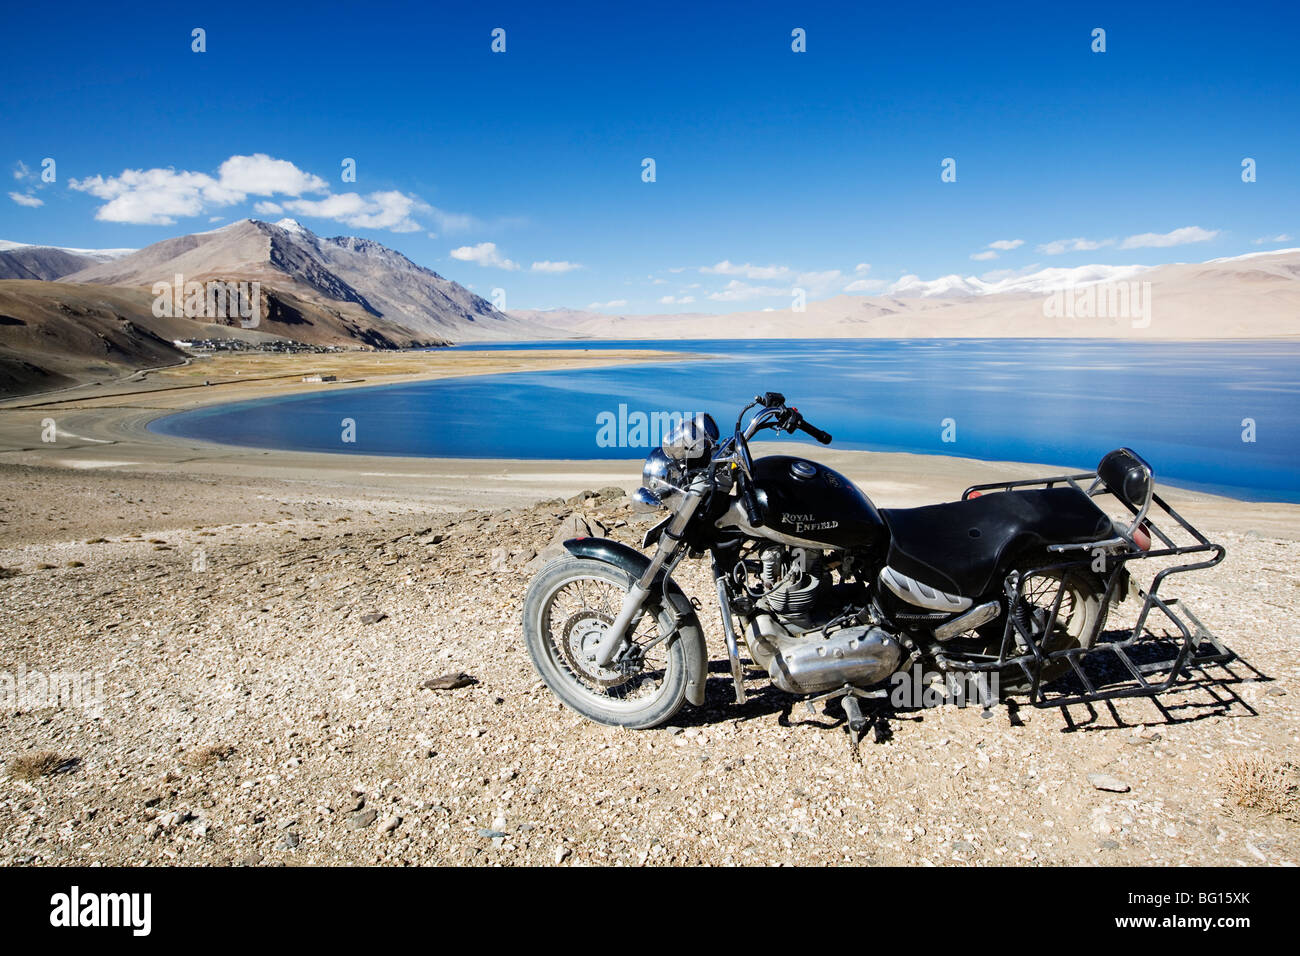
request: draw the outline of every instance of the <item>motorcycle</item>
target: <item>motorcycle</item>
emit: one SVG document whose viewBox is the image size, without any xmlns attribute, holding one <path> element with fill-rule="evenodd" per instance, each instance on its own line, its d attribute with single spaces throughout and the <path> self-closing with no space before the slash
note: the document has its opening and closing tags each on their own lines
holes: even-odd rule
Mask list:
<svg viewBox="0 0 1300 956">
<path fill-rule="evenodd" d="M 1226 551 L 1206 538 L 1156 495 L 1151 465 L 1127 447 L 1106 454 L 1095 472 L 972 486 L 956 501 L 905 509 L 878 509 L 854 483 L 835 470 L 797 455 L 751 456 L 749 443 L 759 431 L 800 432 L 826 445 L 833 437 L 810 423 L 777 392 L 767 392 L 742 409 L 731 436 L 723 440 L 711 415 L 684 419 L 646 459 L 637 504 L 669 513 L 646 534 L 642 548 L 655 547 L 652 557 L 611 539 L 579 538 L 564 542 L 565 554 L 542 567 L 528 587 L 523 610 L 524 640 L 538 675 L 566 706 L 600 724 L 646 729 L 669 721 L 685 703 L 704 704 L 709 659 L 697 607 L 671 577 L 681 559 L 709 555 L 736 704 L 747 702 L 741 647 L 778 689 L 809 702 L 839 698 L 854 741 L 869 724 L 858 701 L 892 702 L 922 674 L 948 682 L 969 677 L 983 707 L 1018 694 L 1041 706 L 1162 693 L 1197 666 L 1228 661 L 1232 655 L 1180 602 L 1157 597 L 1167 575 L 1217 565 Z M 1146 625 L 1153 612 L 1171 619 L 1182 639 L 1174 658 L 1158 662 L 1134 651 L 1152 636 Z M 1106 652 L 1117 655 L 1133 676 L 1125 683 L 1099 686 L 1081 665 L 1086 656 Z M 1143 600 L 1134 629 L 1115 640 L 1101 640 L 1109 610 L 1132 594 Z M 1197 554 L 1191 562 L 1163 567 L 1145 589 L 1134 584 L 1130 562 Z M 1181 544 L 1154 521 L 1157 510 L 1175 520 Z M 1098 506 L 1103 495 L 1123 506 L 1117 519 Z M 1065 693 L 1047 690 L 1074 676 Z"/>
</svg>

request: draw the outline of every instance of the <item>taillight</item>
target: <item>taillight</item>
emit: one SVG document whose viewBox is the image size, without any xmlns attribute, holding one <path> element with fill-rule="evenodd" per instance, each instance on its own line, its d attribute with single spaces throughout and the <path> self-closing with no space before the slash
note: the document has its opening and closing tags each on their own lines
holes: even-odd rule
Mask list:
<svg viewBox="0 0 1300 956">
<path fill-rule="evenodd" d="M 1134 530 L 1132 537 L 1135 543 L 1141 551 L 1145 552 L 1149 551 L 1152 543 L 1147 524 L 1144 522 Z"/>
</svg>

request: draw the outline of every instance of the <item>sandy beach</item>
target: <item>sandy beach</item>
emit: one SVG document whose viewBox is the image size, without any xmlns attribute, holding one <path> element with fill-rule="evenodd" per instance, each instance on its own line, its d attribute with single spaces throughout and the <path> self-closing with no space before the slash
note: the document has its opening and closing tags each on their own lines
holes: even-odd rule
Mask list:
<svg viewBox="0 0 1300 956">
<path fill-rule="evenodd" d="M 93 674 L 102 682 L 101 708 L 0 706 L 0 863 L 836 863 L 1259 864 L 1300 862 L 1300 827 L 1293 814 L 1239 805 L 1235 756 L 1247 753 L 1283 775 L 1300 738 L 1300 680 L 1295 613 L 1300 604 L 1300 506 L 1250 503 L 1166 488 L 1168 500 L 1229 548 L 1224 564 L 1178 585 L 1199 616 L 1244 658 L 1219 679 L 1160 700 L 1061 710 L 942 708 L 895 720 L 892 739 L 850 753 L 836 713 L 808 713 L 755 678 L 747 707 L 729 705 L 725 672 L 714 674 L 704 709 L 683 711 L 674 727 L 630 733 L 595 726 L 560 708 L 532 673 L 519 634 L 519 606 L 532 568 L 574 527 L 636 543 L 646 523 L 620 494 L 639 485 L 640 462 L 466 461 L 269 452 L 167 438 L 146 431 L 148 421 L 174 410 L 295 391 L 653 358 L 653 353 L 491 352 L 378 356 L 241 357 L 149 373 L 130 381 L 4 402 L 0 418 L 0 671 Z M 967 484 L 1060 471 L 1062 466 L 815 449 L 808 453 L 848 473 L 882 506 L 903 506 L 956 498 Z M 688 561 L 678 576 L 706 605 L 702 615 L 715 662 L 722 654 L 704 566 Z M 422 689 L 428 679 L 464 670 L 477 682 L 450 692 Z M 1127 792 L 1099 791 L 1088 779 L 1098 772 L 1122 779 Z M 312 370 L 349 380 L 321 385 L 300 382 Z M 42 443 L 43 420 L 53 418 L 58 440 Z M 50 773 L 27 771 L 40 758 Z"/>
</svg>

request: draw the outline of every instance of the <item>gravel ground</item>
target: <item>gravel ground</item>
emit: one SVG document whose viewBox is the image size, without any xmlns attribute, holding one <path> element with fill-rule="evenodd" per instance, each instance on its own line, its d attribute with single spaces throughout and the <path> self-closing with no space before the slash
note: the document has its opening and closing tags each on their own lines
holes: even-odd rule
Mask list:
<svg viewBox="0 0 1300 956">
<path fill-rule="evenodd" d="M 1224 535 L 1229 561 L 1173 589 L 1246 661 L 1218 673 L 1232 680 L 1150 700 L 1063 709 L 945 707 L 894 715 L 887 740 L 850 749 L 837 709 L 809 711 L 753 673 L 747 706 L 732 706 L 715 610 L 701 612 L 715 662 L 706 707 L 681 711 L 674 726 L 636 733 L 599 727 L 561 707 L 534 674 L 522 643 L 519 608 L 531 572 L 576 516 L 636 542 L 645 525 L 616 490 L 507 511 L 432 513 L 410 500 L 303 482 L 198 479 L 0 465 L 0 674 L 88 672 L 102 679 L 102 707 L 36 707 L 0 700 L 0 864 L 913 864 L 1293 864 L 1300 859 L 1300 831 L 1287 763 L 1300 743 L 1299 543 L 1253 534 Z M 1281 803 L 1270 808 L 1241 806 L 1242 756 L 1283 782 Z M 678 576 L 688 592 L 708 600 L 704 562 L 685 562 Z M 422 682 L 461 671 L 477 681 L 457 690 L 425 690 Z"/>
</svg>

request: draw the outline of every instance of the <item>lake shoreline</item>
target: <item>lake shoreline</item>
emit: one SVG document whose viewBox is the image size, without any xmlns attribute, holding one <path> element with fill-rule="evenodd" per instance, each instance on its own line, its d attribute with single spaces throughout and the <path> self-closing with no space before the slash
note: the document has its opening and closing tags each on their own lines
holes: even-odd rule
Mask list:
<svg viewBox="0 0 1300 956">
<path fill-rule="evenodd" d="M 527 506 L 544 498 L 564 497 L 610 484 L 631 491 L 639 485 L 643 455 L 630 449 L 627 459 L 424 458 L 262 449 L 175 437 L 151 431 L 149 423 L 175 412 L 292 394 L 307 394 L 460 376 L 595 367 L 685 358 L 683 353 L 601 349 L 561 355 L 542 350 L 442 351 L 455 361 L 440 369 L 412 369 L 395 363 L 374 372 L 372 353 L 341 358 L 337 369 L 352 380 L 333 382 L 301 382 L 303 370 L 323 367 L 318 355 L 278 361 L 272 368 L 234 368 L 232 364 L 166 369 L 152 374 L 146 390 L 121 381 L 77 394 L 33 395 L 0 403 L 0 477 L 9 467 L 36 468 L 52 475 L 102 470 L 125 475 L 188 477 L 200 483 L 250 477 L 341 490 L 367 498 L 404 496 L 433 511 Z M 757 443 L 757 451 L 805 454 L 847 474 L 881 507 L 908 507 L 957 498 L 968 485 L 1091 470 L 1092 463 L 1030 463 L 889 451 L 845 450 L 793 441 Z M 1300 538 L 1300 505 L 1284 502 L 1243 502 L 1230 497 L 1161 485 L 1162 493 L 1196 524 Z M 252 373 L 279 372 L 275 378 L 226 375 L 217 385 L 201 386 L 205 370 L 221 369 Z M 43 422 L 55 420 L 56 442 L 42 442 Z"/>
</svg>

